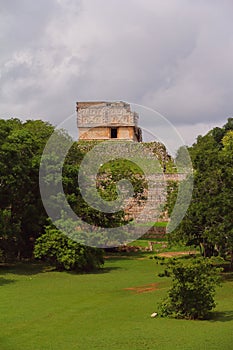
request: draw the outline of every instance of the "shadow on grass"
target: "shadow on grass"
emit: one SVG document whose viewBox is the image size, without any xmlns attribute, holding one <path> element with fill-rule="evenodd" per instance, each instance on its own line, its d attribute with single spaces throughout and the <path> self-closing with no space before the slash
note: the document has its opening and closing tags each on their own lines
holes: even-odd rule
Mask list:
<svg viewBox="0 0 233 350">
<path fill-rule="evenodd" d="M 4 264 L 0 265 L 0 271 L 1 275 L 12 274 L 29 276 L 38 274 L 39 273 L 48 272 L 46 273 L 53 272 L 60 272 L 67 273 L 75 275 L 80 274 L 103 274 L 111 272 L 111 271 L 121 269 L 121 267 L 102 267 L 102 268 L 91 271 L 81 272 L 83 271 L 63 271 L 65 270 L 60 271 L 53 266 L 48 265 L 41 263 L 20 263 L 16 264 Z M 1 279 L 0 281 L 0 286 L 1 284 Z"/>
<path fill-rule="evenodd" d="M 0 277 L 0 287 L 5 285 L 10 284 L 15 282 L 15 280 L 9 279 L 3 278 L 5 277 Z"/>
<path fill-rule="evenodd" d="M 154 254 L 153 252 L 118 252 L 114 253 L 108 253 L 105 255 L 105 259 L 109 261 L 114 260 L 112 261 L 127 259 L 131 260 L 132 259 L 146 259 L 153 258 Z"/>
<path fill-rule="evenodd" d="M 44 264 L 36 263 L 17 263 L 13 264 L 0 264 L 0 273 L 3 275 L 9 274 L 24 275 L 34 275 L 42 272 L 45 270 L 45 266 Z"/>
<path fill-rule="evenodd" d="M 228 281 L 233 281 L 233 272 L 225 272 L 221 274 L 221 275 L 223 282 Z"/>
<path fill-rule="evenodd" d="M 212 313 L 210 321 L 215 322 L 217 321 L 224 322 L 232 321 L 233 319 L 233 311 L 227 311 L 223 312 L 217 311 Z"/>
<path fill-rule="evenodd" d="M 98 269 L 88 272 L 84 273 L 86 272 L 82 273 L 81 271 L 81 274 L 86 274 L 90 275 L 90 274 L 92 275 L 93 274 L 97 275 L 95 274 L 101 274 L 110 273 L 111 271 L 123 269 L 120 267 L 104 267 L 99 269 Z M 72 272 L 69 273 L 77 274 L 78 273 Z"/>
</svg>

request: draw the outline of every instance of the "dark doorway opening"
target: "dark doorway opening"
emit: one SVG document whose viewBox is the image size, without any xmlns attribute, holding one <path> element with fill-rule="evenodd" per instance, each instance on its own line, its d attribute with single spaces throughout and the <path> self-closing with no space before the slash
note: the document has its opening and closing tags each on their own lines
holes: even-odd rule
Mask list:
<svg viewBox="0 0 233 350">
<path fill-rule="evenodd" d="M 117 138 L 117 128 L 111 128 L 111 138 Z"/>
</svg>

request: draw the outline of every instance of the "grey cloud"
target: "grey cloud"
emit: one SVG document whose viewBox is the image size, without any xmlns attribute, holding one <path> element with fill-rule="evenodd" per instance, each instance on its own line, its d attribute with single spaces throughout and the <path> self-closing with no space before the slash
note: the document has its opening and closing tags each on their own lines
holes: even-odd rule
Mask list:
<svg viewBox="0 0 233 350">
<path fill-rule="evenodd" d="M 4 47 L 4 51 L 9 54 L 16 50 L 30 47 L 35 48 L 42 44 L 45 36 L 48 23 L 54 15 L 58 8 L 57 4 L 55 0 L 45 1 L 47 0 L 35 1 L 26 0 L 16 1 L 10 0 L 8 1 L 2 1 L 1 18 L 3 22 L 2 30 L 4 31 L 4 35 L 1 39 L 1 46 Z"/>
<path fill-rule="evenodd" d="M 221 121 L 233 112 L 233 47 L 231 38 L 233 29 L 233 6 L 231 0 L 215 1 L 206 1 L 176 0 L 169 2 L 158 0 L 130 0 L 126 2 L 113 0 L 86 0 L 80 1 L 70 0 L 14 1 L 2 2 L 1 27 L 0 41 L 2 49 L 0 55 L 0 109 L 19 116 L 21 115 L 33 118 L 40 116 L 56 124 L 75 111 L 75 100 L 124 100 L 145 105 L 155 109 L 164 115 L 175 125 L 180 125 L 182 131 L 190 129 L 189 125 L 206 125 Z M 153 120 L 145 120 L 143 126 L 153 128 Z"/>
</svg>

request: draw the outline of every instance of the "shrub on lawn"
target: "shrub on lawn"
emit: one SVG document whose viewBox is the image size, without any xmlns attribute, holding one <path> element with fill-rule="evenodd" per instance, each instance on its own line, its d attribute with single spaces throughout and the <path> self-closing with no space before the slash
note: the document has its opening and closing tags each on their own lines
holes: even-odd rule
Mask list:
<svg viewBox="0 0 233 350">
<path fill-rule="evenodd" d="M 36 241 L 34 249 L 34 257 L 48 262 L 52 265 L 56 267 L 59 271 L 66 270 L 83 271 L 88 272 L 94 269 L 99 268 L 104 262 L 103 253 L 102 249 L 94 248 L 82 245 L 72 240 L 55 228 L 48 226 L 46 229 L 46 233 L 38 238 Z"/>
<path fill-rule="evenodd" d="M 168 291 L 168 295 L 166 298 L 160 305 L 160 316 L 168 316 L 177 318 L 196 319 L 205 319 L 211 310 L 216 306 L 214 299 L 216 286 L 220 281 L 220 269 L 213 267 L 210 261 L 202 258 L 196 258 L 183 261 L 174 259 L 167 262 L 165 271 L 164 271 L 163 276 L 167 276 L 172 278 L 172 288 Z"/>
</svg>

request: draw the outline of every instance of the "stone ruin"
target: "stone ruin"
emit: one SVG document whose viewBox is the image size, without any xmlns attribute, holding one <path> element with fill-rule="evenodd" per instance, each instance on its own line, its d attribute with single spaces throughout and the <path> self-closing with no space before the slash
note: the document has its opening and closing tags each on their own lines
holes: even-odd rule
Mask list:
<svg viewBox="0 0 233 350">
<path fill-rule="evenodd" d="M 79 140 L 109 140 L 113 139 L 122 140 L 130 140 L 138 142 L 142 142 L 142 134 L 141 130 L 138 126 L 138 113 L 131 111 L 129 104 L 121 101 L 117 102 L 111 102 L 99 101 L 97 102 L 77 102 L 76 106 L 77 114 L 77 122 L 79 134 Z"/>
</svg>

